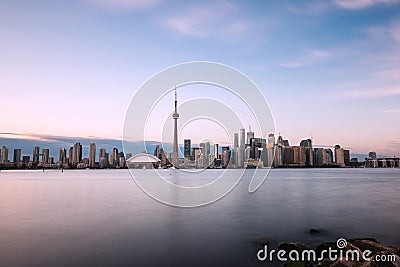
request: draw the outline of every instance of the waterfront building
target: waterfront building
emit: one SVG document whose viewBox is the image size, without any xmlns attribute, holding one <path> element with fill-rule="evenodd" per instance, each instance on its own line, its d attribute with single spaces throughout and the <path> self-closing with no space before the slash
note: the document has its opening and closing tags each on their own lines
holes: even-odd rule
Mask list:
<svg viewBox="0 0 400 267">
<path fill-rule="evenodd" d="M 8 163 L 8 157 L 9 151 L 8 147 L 3 145 L 0 149 L 0 163 L 4 163 L 2 164 Z"/>
<path fill-rule="evenodd" d="M 344 156 L 344 162 L 345 166 L 350 166 L 350 151 L 345 149 L 343 150 Z"/>
<path fill-rule="evenodd" d="M 234 133 L 234 140 L 233 149 L 235 149 L 239 147 L 239 135 L 238 133 Z"/>
<path fill-rule="evenodd" d="M 16 164 L 18 164 L 21 160 L 21 149 L 14 149 L 13 159 L 13 163 Z"/>
<path fill-rule="evenodd" d="M 49 154 L 49 149 L 42 149 L 42 163 L 44 164 L 49 163 L 49 156 L 50 152 Z"/>
<path fill-rule="evenodd" d="M 191 157 L 191 140 L 189 139 L 184 139 L 184 158 L 189 159 L 190 161 Z"/>
<path fill-rule="evenodd" d="M 249 126 L 249 131 L 247 133 L 247 143 L 245 144 L 250 144 L 252 138 L 254 138 L 254 132 L 251 131 L 251 126 Z"/>
<path fill-rule="evenodd" d="M 214 144 L 214 157 L 215 159 L 219 159 L 219 145 L 218 144 Z"/>
<path fill-rule="evenodd" d="M 244 129 L 240 129 L 240 147 L 246 148 L 244 147 L 246 146 L 245 139 L 245 129 L 243 128 Z"/>
<path fill-rule="evenodd" d="M 344 159 L 344 152 L 343 148 L 340 147 L 340 145 L 335 145 L 335 163 L 341 167 L 344 167 L 345 166 Z"/>
<path fill-rule="evenodd" d="M 178 166 L 179 153 L 178 148 L 178 126 L 177 127 L 178 123 L 179 116 L 177 108 L 177 96 L 176 87 L 175 89 L 175 96 L 174 107 L 175 109 L 173 115 L 174 124 L 173 143 L 173 144 L 172 163 L 176 166 Z"/>
<path fill-rule="evenodd" d="M 60 148 L 59 155 L 59 162 L 62 163 L 66 163 L 66 149 L 64 148 Z"/>
<path fill-rule="evenodd" d="M 94 142 L 90 142 L 89 147 L 89 168 L 93 168 L 95 167 L 96 151 L 96 144 Z"/>
<path fill-rule="evenodd" d="M 119 166 L 119 155 L 118 148 L 113 148 L 112 159 L 112 161 L 110 158 L 110 162 L 113 167 L 116 168 Z"/>
<path fill-rule="evenodd" d="M 370 153 L 369 151 L 369 158 L 377 158 L 377 155 L 375 151 L 371 151 Z"/>
<path fill-rule="evenodd" d="M 39 158 L 40 150 L 39 146 L 34 146 L 33 151 L 33 163 L 37 163 L 39 162 Z"/>
</svg>

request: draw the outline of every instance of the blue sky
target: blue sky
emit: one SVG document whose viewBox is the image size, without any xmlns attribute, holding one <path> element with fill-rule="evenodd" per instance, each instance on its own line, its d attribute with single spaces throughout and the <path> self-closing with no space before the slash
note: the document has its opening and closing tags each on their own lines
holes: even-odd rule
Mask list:
<svg viewBox="0 0 400 267">
<path fill-rule="evenodd" d="M 0 94 L 2 113 L 0 120 L 0 133 L 31 133 L 47 135 L 116 138 L 121 138 L 125 112 L 134 93 L 147 78 L 169 66 L 193 60 L 217 61 L 238 69 L 250 77 L 260 88 L 269 102 L 276 124 L 276 130 L 296 144 L 303 138 L 312 136 L 315 144 L 326 145 L 340 144 L 356 153 L 364 153 L 375 149 L 381 154 L 400 154 L 400 2 L 394 0 L 266 1 L 195 1 L 135 0 L 76 0 L 72 1 L 2 1 L 0 5 Z"/>
</svg>

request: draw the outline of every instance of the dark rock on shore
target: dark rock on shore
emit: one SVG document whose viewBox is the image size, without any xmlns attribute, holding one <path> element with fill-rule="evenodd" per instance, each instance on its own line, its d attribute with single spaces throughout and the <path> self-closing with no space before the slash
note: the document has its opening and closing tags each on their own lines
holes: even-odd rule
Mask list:
<svg viewBox="0 0 400 267">
<path fill-rule="evenodd" d="M 291 261 L 293 262 L 288 262 L 284 264 L 284 267 L 313 267 L 313 266 L 310 262 L 306 261 L 299 261 L 295 262 Z"/>
</svg>

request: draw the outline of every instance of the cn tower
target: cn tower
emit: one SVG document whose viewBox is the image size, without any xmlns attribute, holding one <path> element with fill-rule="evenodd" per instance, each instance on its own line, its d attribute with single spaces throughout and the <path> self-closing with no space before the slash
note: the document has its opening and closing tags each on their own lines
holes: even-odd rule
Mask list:
<svg viewBox="0 0 400 267">
<path fill-rule="evenodd" d="M 176 86 L 175 88 L 175 110 L 172 116 L 174 121 L 174 130 L 173 149 L 173 158 L 172 156 L 173 164 L 176 166 L 178 166 L 178 160 L 179 156 L 178 149 L 178 141 L 177 126 L 179 115 L 177 109 L 177 97 Z"/>
</svg>

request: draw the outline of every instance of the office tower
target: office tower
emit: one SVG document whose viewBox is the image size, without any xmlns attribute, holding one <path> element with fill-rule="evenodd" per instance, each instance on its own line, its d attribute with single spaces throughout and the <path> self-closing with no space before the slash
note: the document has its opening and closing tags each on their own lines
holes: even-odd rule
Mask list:
<svg viewBox="0 0 400 267">
<path fill-rule="evenodd" d="M 21 160 L 21 149 L 14 149 L 13 162 L 14 164 L 18 164 Z"/>
<path fill-rule="evenodd" d="M 93 168 L 95 167 L 96 151 L 96 144 L 94 142 L 90 142 L 89 147 L 89 168 Z"/>
<path fill-rule="evenodd" d="M 280 167 L 283 166 L 283 149 L 282 145 L 278 145 L 274 147 L 273 150 L 274 157 L 273 158 L 272 166 L 276 167 Z M 270 158 L 267 159 L 270 160 Z"/>
<path fill-rule="evenodd" d="M 210 142 L 206 142 L 205 145 L 205 155 L 208 162 L 208 159 L 211 153 L 211 146 Z"/>
<path fill-rule="evenodd" d="M 173 114 L 174 126 L 173 148 L 172 163 L 177 166 L 178 164 L 178 160 L 179 156 L 178 152 L 178 138 L 177 127 L 179 116 L 177 109 L 177 96 L 176 87 L 175 89 L 175 109 Z"/>
<path fill-rule="evenodd" d="M 326 164 L 330 165 L 331 164 L 333 163 L 333 151 L 329 148 L 327 149 L 325 149 L 326 157 Z"/>
<path fill-rule="evenodd" d="M 100 148 L 99 151 L 99 157 L 102 158 L 106 158 L 106 155 L 107 153 L 105 148 Z"/>
<path fill-rule="evenodd" d="M 275 143 L 275 137 L 273 133 L 269 134 L 268 135 L 268 144 L 270 144 L 274 145 Z"/>
<path fill-rule="evenodd" d="M 206 143 L 200 143 L 199 146 L 201 153 L 202 157 L 201 155 L 201 161 L 204 161 L 202 162 L 201 162 L 200 166 L 203 166 L 204 165 L 206 160 L 207 160 L 206 153 L 207 153 L 206 150 Z"/>
<path fill-rule="evenodd" d="M 305 165 L 308 166 L 313 166 L 314 164 L 314 160 L 312 146 L 312 140 L 310 139 L 305 139 L 307 140 L 302 140 L 300 143 L 300 147 L 304 147 L 305 148 L 306 160 Z"/>
<path fill-rule="evenodd" d="M 194 161 L 198 161 L 200 158 L 201 153 L 201 149 L 196 147 L 195 147 L 193 148 L 192 149 L 192 156 Z"/>
<path fill-rule="evenodd" d="M 110 157 L 110 163 L 111 163 L 113 167 L 118 167 L 119 165 L 119 155 L 118 148 L 113 148 L 112 159 L 112 161 Z"/>
<path fill-rule="evenodd" d="M 250 144 L 252 138 L 254 138 L 254 132 L 251 131 L 251 126 L 249 126 L 249 131 L 247 133 L 247 143 L 245 144 Z"/>
<path fill-rule="evenodd" d="M 218 159 L 219 157 L 219 146 L 220 145 L 216 144 L 214 146 L 214 155 L 215 159 Z"/>
<path fill-rule="evenodd" d="M 350 166 L 350 151 L 348 150 L 343 150 L 344 154 L 344 165 L 346 166 Z"/>
<path fill-rule="evenodd" d="M 244 147 L 239 147 L 238 149 L 237 147 L 236 154 L 236 166 L 238 167 L 242 167 L 244 166 L 245 156 L 245 151 Z"/>
<path fill-rule="evenodd" d="M 126 162 L 125 157 L 123 152 L 119 152 L 118 157 L 119 155 L 119 164 L 118 164 L 120 168 L 125 168 L 126 166 Z"/>
<path fill-rule="evenodd" d="M 189 139 L 185 139 L 184 142 L 184 156 L 185 158 L 190 160 L 191 158 L 191 140 Z"/>
<path fill-rule="evenodd" d="M 239 147 L 239 137 L 238 133 L 234 133 L 234 141 L 233 148 L 235 149 Z"/>
<path fill-rule="evenodd" d="M 222 151 L 221 158 L 222 166 L 223 168 L 227 168 L 230 162 L 231 156 L 231 150 L 230 152 L 229 147 L 222 147 Z"/>
<path fill-rule="evenodd" d="M 60 148 L 59 155 L 59 162 L 62 163 L 66 163 L 66 149 L 64 148 Z"/>
<path fill-rule="evenodd" d="M 49 149 L 42 149 L 42 163 L 46 163 L 45 164 L 49 162 Z"/>
<path fill-rule="evenodd" d="M 69 150 L 69 163 L 72 164 L 73 164 L 74 152 L 74 147 L 70 147 Z"/>
<path fill-rule="evenodd" d="M 107 153 L 105 148 L 100 148 L 99 151 L 99 166 L 100 168 L 104 168 L 108 167 L 108 157 L 109 157 Z"/>
<path fill-rule="evenodd" d="M 340 145 L 335 145 L 335 163 L 342 167 L 344 166 L 344 152 L 343 148 L 340 147 Z"/>
<path fill-rule="evenodd" d="M 0 163 L 8 163 L 8 147 L 4 146 L 2 146 L 0 150 Z"/>
<path fill-rule="evenodd" d="M 321 166 L 327 165 L 326 154 L 326 150 L 323 148 L 314 148 L 314 166 L 320 167 Z"/>
<path fill-rule="evenodd" d="M 33 163 L 38 163 L 39 161 L 39 157 L 40 151 L 39 153 L 40 148 L 38 146 L 34 146 L 33 153 Z"/>
<path fill-rule="evenodd" d="M 264 167 L 268 167 L 268 163 L 267 148 L 267 140 L 265 139 L 261 139 L 261 143 L 260 156 L 261 161 L 262 159 L 263 165 Z"/>
<path fill-rule="evenodd" d="M 246 145 L 245 140 L 245 129 L 240 129 L 240 146 L 244 148 L 245 148 Z"/>
<path fill-rule="evenodd" d="M 76 165 L 82 162 L 82 145 L 78 142 L 74 144 L 72 152 L 72 156 L 71 163 L 74 165 Z M 71 149 L 70 152 L 71 154 Z M 70 156 L 71 158 L 71 155 Z"/>
<path fill-rule="evenodd" d="M 369 158 L 375 158 L 373 159 L 377 158 L 377 156 L 376 152 L 372 151 L 373 152 L 369 152 Z"/>
<path fill-rule="evenodd" d="M 260 158 L 260 154 L 262 146 L 261 139 L 259 138 L 251 138 L 249 143 L 250 145 L 251 150 L 250 151 L 250 158 L 254 159 L 258 159 Z"/>
</svg>

